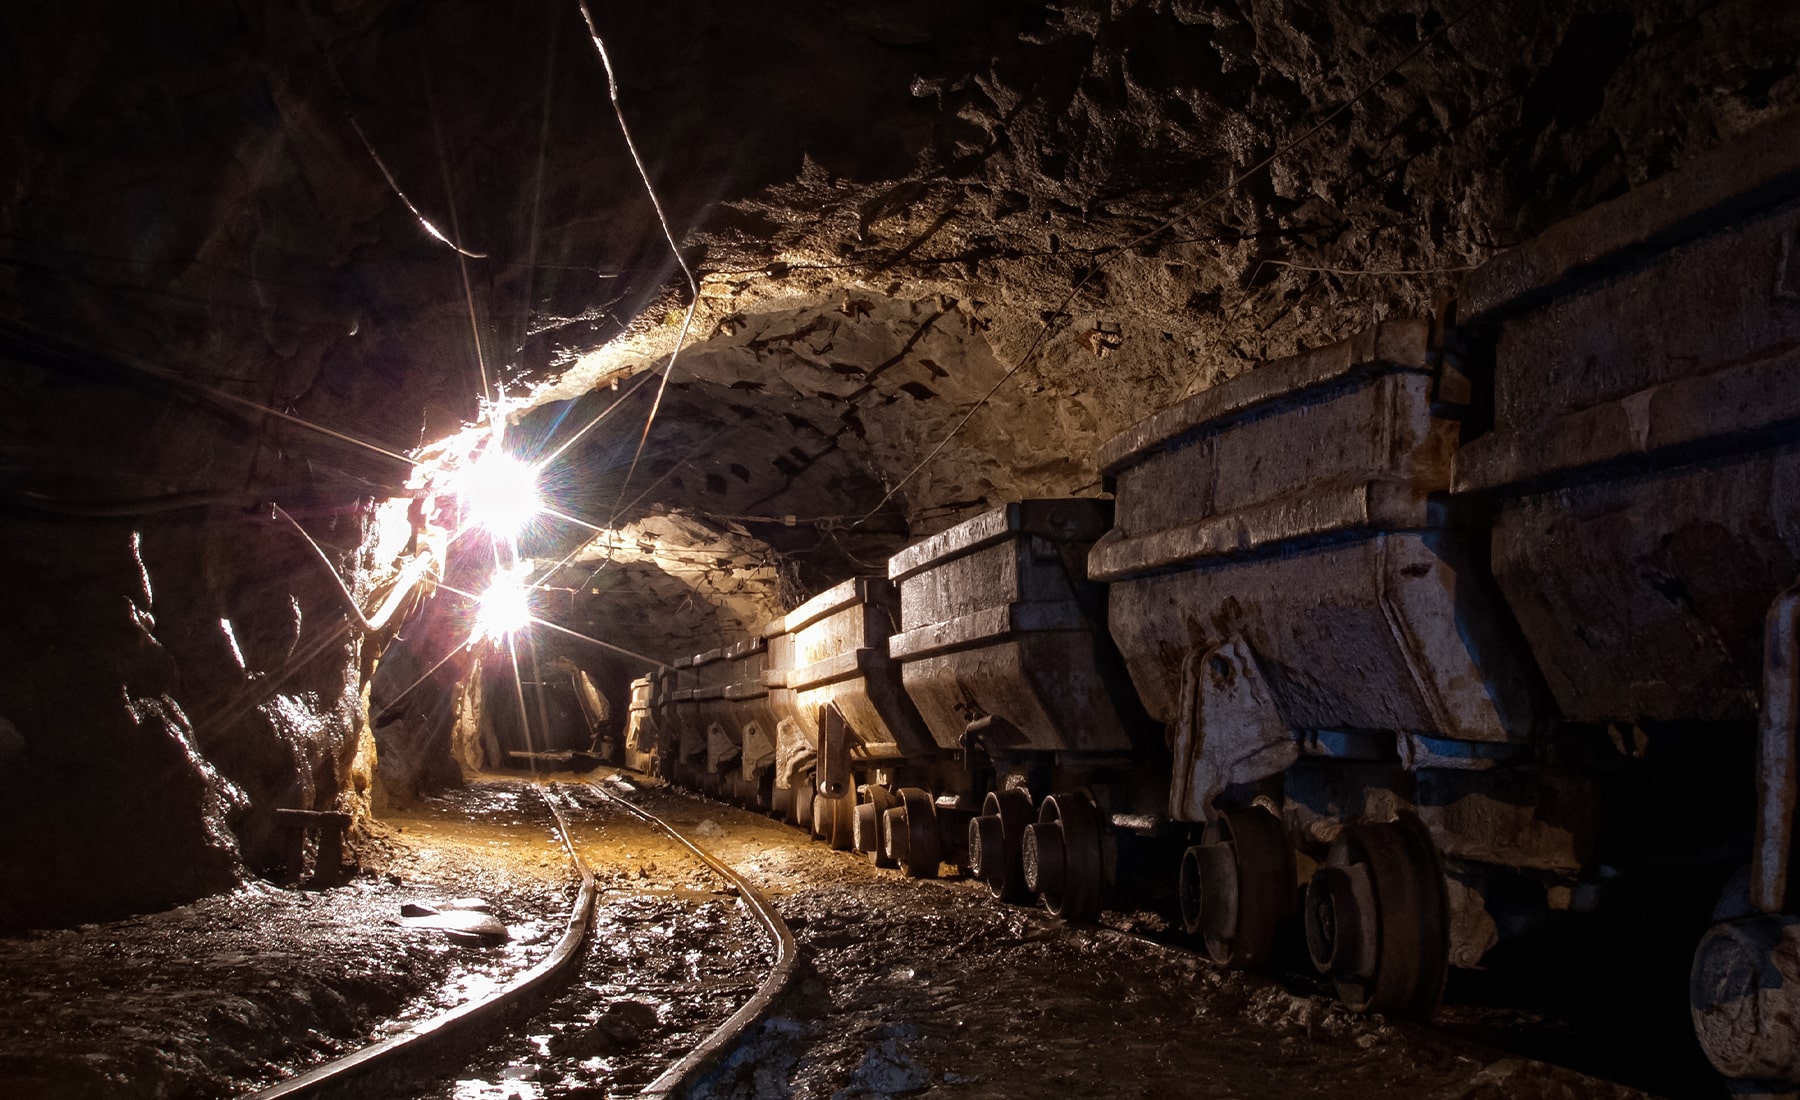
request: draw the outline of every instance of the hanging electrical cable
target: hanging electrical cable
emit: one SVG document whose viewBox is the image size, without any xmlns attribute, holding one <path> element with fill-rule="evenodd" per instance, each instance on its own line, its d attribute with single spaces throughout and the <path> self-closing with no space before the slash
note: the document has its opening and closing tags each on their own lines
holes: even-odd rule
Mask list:
<svg viewBox="0 0 1800 1100">
<path fill-rule="evenodd" d="M 635 472 L 658 412 L 677 358 L 684 345 L 699 303 L 699 285 L 685 258 L 681 253 L 667 217 L 627 125 L 621 104 L 615 71 L 586 0 L 578 0 L 580 10 L 607 76 L 610 100 L 623 137 L 671 251 L 688 284 L 690 300 L 673 349 L 666 362 L 658 388 L 626 476 L 621 485 L 619 496 L 621 502 Z"/>
</svg>

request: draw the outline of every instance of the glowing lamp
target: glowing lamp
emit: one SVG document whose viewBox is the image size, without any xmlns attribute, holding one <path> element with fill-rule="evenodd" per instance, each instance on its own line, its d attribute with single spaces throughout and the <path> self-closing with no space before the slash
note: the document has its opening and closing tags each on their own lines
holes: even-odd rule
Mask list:
<svg viewBox="0 0 1800 1100">
<path fill-rule="evenodd" d="M 490 450 L 457 476 L 455 484 L 456 494 L 468 510 L 471 520 L 496 536 L 505 539 L 515 539 L 523 527 L 540 509 L 535 470 L 531 465 L 496 450 Z"/>
<path fill-rule="evenodd" d="M 527 626 L 531 618 L 527 588 L 519 574 L 502 570 L 496 573 L 488 588 L 479 598 L 474 630 L 475 640 L 486 638 L 499 641 Z"/>
</svg>

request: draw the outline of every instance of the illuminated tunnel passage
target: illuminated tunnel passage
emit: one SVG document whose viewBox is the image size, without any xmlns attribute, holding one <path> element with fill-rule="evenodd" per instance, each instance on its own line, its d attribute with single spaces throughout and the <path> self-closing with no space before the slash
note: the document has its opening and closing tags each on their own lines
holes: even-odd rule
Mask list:
<svg viewBox="0 0 1800 1100">
<path fill-rule="evenodd" d="M 850 0 L 777 4 L 143 2 L 124 6 L 0 4 L 0 136 L 9 170 L 0 209 L 0 951 L 25 992 L 5 1034 L 0 1090 L 131 1097 L 190 1082 L 205 1095 L 339 1049 L 488 965 L 545 949 L 529 932 L 485 948 L 389 921 L 416 886 L 438 919 L 471 896 L 513 929 L 549 923 L 572 887 L 533 809 L 470 779 L 619 763 L 814 827 L 833 850 L 733 811 L 703 810 L 795 910 L 815 968 L 738 1064 L 739 1093 L 1080 1092 L 1285 1084 L 1457 1095 L 1561 1088 L 1552 1070 L 1329 1007 L 1435 1018 L 1462 1034 L 1639 1086 L 1706 1097 L 1800 1081 L 1796 846 L 1800 270 L 1800 5 L 1751 0 L 1345 4 L 1342 0 Z M 478 1076 L 573 1092 L 607 1088 L 564 1062 L 508 1052 Z M 632 711 L 761 711 L 632 737 Z M 492 801 L 496 822 L 411 843 L 464 798 Z M 835 698 L 850 669 L 893 674 L 879 703 Z M 1198 965 L 1274 967 L 1274 985 Z"/>
</svg>

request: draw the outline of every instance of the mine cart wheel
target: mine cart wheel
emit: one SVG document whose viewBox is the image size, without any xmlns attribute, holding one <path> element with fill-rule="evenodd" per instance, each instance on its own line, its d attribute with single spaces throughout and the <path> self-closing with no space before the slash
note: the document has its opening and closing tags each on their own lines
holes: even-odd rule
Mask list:
<svg viewBox="0 0 1800 1100">
<path fill-rule="evenodd" d="M 908 877 L 933 878 L 937 876 L 941 859 L 941 846 L 933 801 L 929 793 L 919 788 L 902 788 L 898 793 L 898 804 L 889 808 L 883 816 L 883 841 L 888 853 Z"/>
<path fill-rule="evenodd" d="M 970 874 L 986 884 L 993 896 L 1008 903 L 1029 905 L 1034 893 L 1026 887 L 1021 856 L 1024 829 L 1035 821 L 1036 811 L 1027 792 L 1014 788 L 1009 790 L 987 793 L 981 815 L 972 819 L 967 827 Z"/>
<path fill-rule="evenodd" d="M 1423 825 L 1409 815 L 1389 824 L 1347 826 L 1338 836 L 1308 888 L 1305 905 L 1306 938 L 1315 966 L 1333 978 L 1339 1001 L 1352 1010 L 1426 1019 L 1435 1008 L 1448 972 L 1448 930 L 1445 891 L 1436 852 Z"/>
<path fill-rule="evenodd" d="M 792 821 L 792 808 L 795 791 L 791 788 L 784 788 L 773 786 L 771 781 L 770 794 L 768 804 L 768 813 L 773 817 L 783 821 Z"/>
<path fill-rule="evenodd" d="M 773 771 L 765 770 L 758 774 L 754 782 L 754 808 L 760 812 L 769 813 L 775 812 L 775 800 L 777 789 L 774 785 Z"/>
<path fill-rule="evenodd" d="M 898 803 L 895 797 L 884 785 L 872 784 L 861 789 L 862 801 L 856 806 L 852 832 L 852 841 L 854 849 L 865 854 L 875 866 L 885 868 L 896 867 L 896 862 L 882 844 L 882 823 L 886 811 Z"/>
<path fill-rule="evenodd" d="M 1293 854 L 1279 818 L 1261 807 L 1230 810 L 1206 827 L 1200 844 L 1185 850 L 1180 870 L 1180 904 L 1186 931 L 1203 936 L 1210 957 L 1221 966 L 1237 969 L 1251 968 L 1266 962 L 1272 951 L 1279 922 L 1292 911 L 1295 889 Z"/>
<path fill-rule="evenodd" d="M 1037 822 L 1022 830 L 1021 861 L 1025 886 L 1042 898 L 1048 910 L 1068 921 L 1093 921 L 1099 916 L 1103 872 L 1099 810 L 1086 794 L 1064 792 L 1047 797 L 1038 809 Z"/>
<path fill-rule="evenodd" d="M 1742 1082 L 1781 1083 L 1790 1087 L 1800 1081 L 1800 917 L 1758 914 L 1716 924 L 1700 939 L 1690 977 L 1690 1008 L 1696 1035 L 1709 1060 L 1724 1075 Z"/>
<path fill-rule="evenodd" d="M 792 791 L 790 823 L 810 833 L 812 828 L 814 792 L 811 773 L 806 773 L 795 777 Z"/>
<path fill-rule="evenodd" d="M 835 850 L 846 851 L 851 850 L 855 799 L 853 793 L 834 798 L 818 794 L 814 798 L 814 823 L 813 832 Z"/>
</svg>

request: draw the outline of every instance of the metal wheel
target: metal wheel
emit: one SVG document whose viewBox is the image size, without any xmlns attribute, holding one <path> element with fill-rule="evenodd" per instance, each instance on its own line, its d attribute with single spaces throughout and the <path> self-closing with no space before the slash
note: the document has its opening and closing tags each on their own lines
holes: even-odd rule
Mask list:
<svg viewBox="0 0 1800 1100">
<path fill-rule="evenodd" d="M 885 812 L 898 803 L 895 797 L 884 785 L 872 784 L 861 789 L 862 801 L 856 806 L 852 830 L 852 841 L 854 849 L 866 854 L 875 866 L 889 868 L 897 865 L 882 844 L 881 828 Z"/>
<path fill-rule="evenodd" d="M 1098 808 L 1087 794 L 1065 792 L 1047 797 L 1039 808 L 1037 822 L 1022 830 L 1021 861 L 1025 886 L 1040 896 L 1051 913 L 1070 921 L 1092 921 L 1099 916 L 1103 879 L 1103 863 L 1101 826 Z"/>
<path fill-rule="evenodd" d="M 936 878 L 941 862 L 941 846 L 936 819 L 934 802 L 928 792 L 918 788 L 902 788 L 898 793 L 898 803 L 883 814 L 883 844 L 887 853 L 909 877 Z"/>
<path fill-rule="evenodd" d="M 812 833 L 835 850 L 848 851 L 852 846 L 852 825 L 854 814 L 854 793 L 832 798 L 816 793 L 813 802 L 814 819 Z"/>
<path fill-rule="evenodd" d="M 1448 972 L 1448 927 L 1445 891 L 1436 852 L 1423 825 L 1416 818 L 1404 816 L 1391 824 L 1347 826 L 1333 843 L 1325 864 L 1315 874 L 1306 894 L 1305 921 L 1309 952 L 1320 971 L 1332 976 L 1339 1000 L 1352 1010 L 1418 1018 L 1428 1018 L 1435 1008 Z"/>
<path fill-rule="evenodd" d="M 806 773 L 795 777 L 792 791 L 790 824 L 810 832 L 812 827 L 814 791 L 811 773 Z"/>
<path fill-rule="evenodd" d="M 1201 843 L 1185 850 L 1180 870 L 1180 904 L 1186 931 L 1203 936 L 1209 955 L 1219 965 L 1238 969 L 1256 967 L 1270 958 L 1279 922 L 1292 911 L 1295 889 L 1293 853 L 1279 818 L 1261 807 L 1230 810 L 1205 828 Z"/>
<path fill-rule="evenodd" d="M 1800 965 L 1800 918 L 1759 914 L 1714 925 L 1699 941 L 1690 977 L 1690 1008 L 1696 1035 L 1709 1060 L 1723 1075 L 1742 1081 L 1800 1083 Z"/>
<path fill-rule="evenodd" d="M 1026 886 L 1021 854 L 1024 830 L 1035 820 L 1035 809 L 1027 792 L 1016 788 L 1005 791 L 990 792 L 985 796 L 982 814 L 969 822 L 968 843 L 971 874 L 986 884 L 995 898 L 1014 904 L 1030 904 L 1034 893 Z"/>
</svg>

